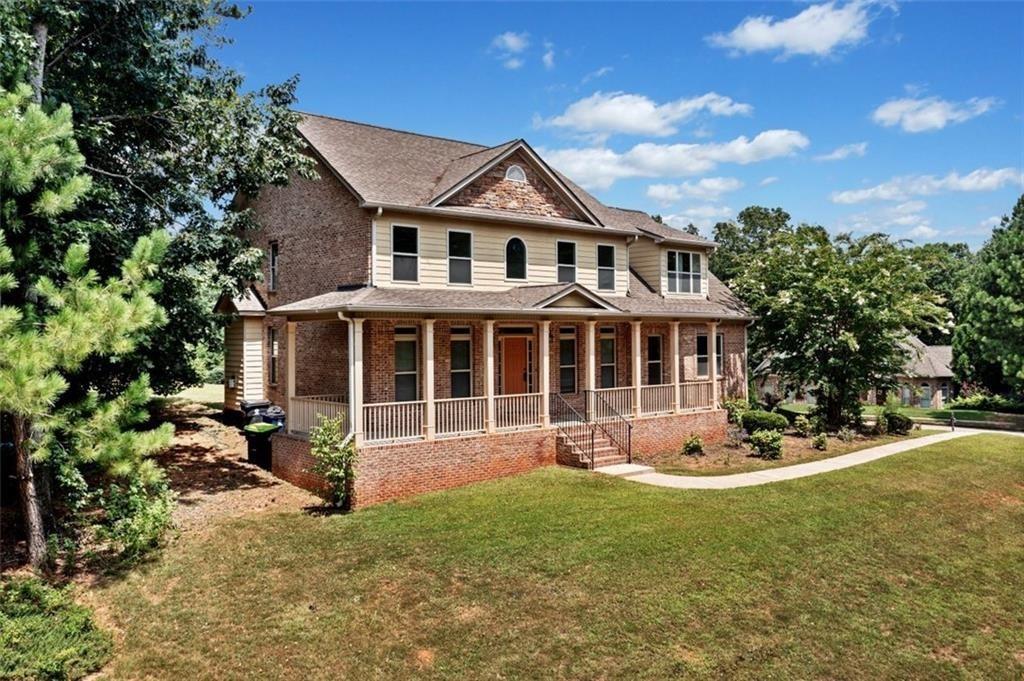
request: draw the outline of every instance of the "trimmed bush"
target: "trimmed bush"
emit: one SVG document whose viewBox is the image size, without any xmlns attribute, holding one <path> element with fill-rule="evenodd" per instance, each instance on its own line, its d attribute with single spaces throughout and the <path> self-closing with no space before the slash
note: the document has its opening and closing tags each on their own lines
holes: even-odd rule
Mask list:
<svg viewBox="0 0 1024 681">
<path fill-rule="evenodd" d="M 782 457 L 782 452 L 783 438 L 781 432 L 774 430 L 758 430 L 753 433 L 750 438 L 750 443 L 755 455 L 761 458 L 774 460 Z"/>
<path fill-rule="evenodd" d="M 685 442 L 683 446 L 683 454 L 694 456 L 704 454 L 704 444 L 700 435 L 692 434 Z"/>
<path fill-rule="evenodd" d="M 751 433 L 755 433 L 761 430 L 766 430 L 784 432 L 788 426 L 788 421 L 784 415 L 777 413 L 755 410 L 746 412 L 742 416 L 742 424 L 744 429 Z"/>
<path fill-rule="evenodd" d="M 793 422 L 793 426 L 798 436 L 806 438 L 810 436 L 813 431 L 812 423 L 805 415 L 798 415 Z"/>
<path fill-rule="evenodd" d="M 816 434 L 812 440 L 812 448 L 822 451 L 826 451 L 828 447 L 827 435 L 823 432 Z"/>
<path fill-rule="evenodd" d="M 997 395 L 987 395 L 980 392 L 967 397 L 961 397 L 948 401 L 944 407 L 951 409 L 967 409 L 983 411 L 1024 414 L 1024 402 Z"/>
</svg>

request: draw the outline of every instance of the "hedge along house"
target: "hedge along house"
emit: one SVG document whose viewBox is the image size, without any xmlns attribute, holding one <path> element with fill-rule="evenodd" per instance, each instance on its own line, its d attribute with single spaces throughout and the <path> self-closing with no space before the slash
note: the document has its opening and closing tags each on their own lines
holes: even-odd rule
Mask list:
<svg viewBox="0 0 1024 681">
<path fill-rule="evenodd" d="M 281 477 L 315 488 L 307 437 L 320 416 L 340 417 L 360 448 L 354 502 L 363 505 L 559 463 L 590 468 L 629 460 L 633 452 L 675 449 L 694 432 L 712 439 L 723 436 L 727 418 L 720 406 L 725 396 L 746 396 L 746 309 L 706 268 L 715 243 L 662 225 L 642 212 L 608 207 L 550 167 L 523 139 L 489 147 L 305 114 L 300 127 L 320 177 L 265 189 L 250 204 L 262 228 L 255 241 L 267 254 L 262 278 L 245 298 L 221 303 L 223 311 L 238 313 L 227 330 L 229 357 L 225 408 L 237 408 L 238 389 L 259 382 L 263 396 L 287 409 L 287 431 L 273 437 L 273 471 Z M 231 339 L 242 338 L 251 352 L 253 315 L 260 319 L 262 363 L 239 361 Z"/>
</svg>

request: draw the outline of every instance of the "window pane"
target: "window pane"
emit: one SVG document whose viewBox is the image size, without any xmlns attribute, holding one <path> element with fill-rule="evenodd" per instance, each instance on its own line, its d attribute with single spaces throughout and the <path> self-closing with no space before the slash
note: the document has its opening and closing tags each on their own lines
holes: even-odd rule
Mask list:
<svg viewBox="0 0 1024 681">
<path fill-rule="evenodd" d="M 559 349 L 560 366 L 565 366 L 569 365 L 574 366 L 576 361 L 575 342 L 574 340 L 565 339 L 560 340 Z"/>
<path fill-rule="evenodd" d="M 615 360 L 615 343 L 613 339 L 601 339 L 599 344 L 600 346 L 600 364 L 614 364 Z"/>
<path fill-rule="evenodd" d="M 691 267 L 690 254 L 685 253 L 681 253 L 679 257 L 681 266 L 679 271 L 686 272 L 691 272 Z"/>
<path fill-rule="evenodd" d="M 598 267 L 605 267 L 614 268 L 615 264 L 615 251 L 613 246 L 608 246 L 600 245 L 597 247 L 598 259 Z"/>
<path fill-rule="evenodd" d="M 407 341 L 397 341 L 395 345 L 395 368 L 396 372 L 416 371 L 417 366 L 416 349 L 416 341 L 409 340 Z"/>
<path fill-rule="evenodd" d="M 560 393 L 576 393 L 575 378 L 575 369 L 572 367 L 561 368 L 559 373 L 560 381 Z"/>
<path fill-rule="evenodd" d="M 613 388 L 616 384 L 616 374 L 615 367 L 610 365 L 601 366 L 601 388 Z"/>
<path fill-rule="evenodd" d="M 709 369 L 708 360 L 706 356 L 702 358 L 698 356 L 697 365 L 697 372 L 698 376 L 709 376 Z"/>
<path fill-rule="evenodd" d="M 668 290 L 671 292 L 679 292 L 678 275 L 674 272 L 670 271 L 668 274 Z"/>
<path fill-rule="evenodd" d="M 451 374 L 451 380 L 452 384 L 451 393 L 453 398 L 471 397 L 471 374 L 468 372 L 456 372 Z"/>
<path fill-rule="evenodd" d="M 659 361 L 658 363 L 648 363 L 648 370 L 647 385 L 656 385 L 661 384 L 662 375 L 661 364 Z"/>
<path fill-rule="evenodd" d="M 557 247 L 557 262 L 561 265 L 567 264 L 571 265 L 575 265 L 575 244 L 568 242 L 558 242 Z"/>
<path fill-rule="evenodd" d="M 458 257 L 471 257 L 471 234 L 463 232 L 449 232 L 448 237 L 449 246 L 448 255 Z"/>
<path fill-rule="evenodd" d="M 470 369 L 470 341 L 466 340 L 457 340 L 451 342 L 451 370 Z"/>
<path fill-rule="evenodd" d="M 575 283 L 575 267 L 566 265 L 558 265 L 558 283 Z"/>
<path fill-rule="evenodd" d="M 524 242 L 517 238 L 513 238 L 506 244 L 506 278 L 513 279 L 526 279 L 526 251 Z"/>
<path fill-rule="evenodd" d="M 417 378 L 416 374 L 399 374 L 395 376 L 395 401 L 415 401 L 417 396 L 416 390 L 417 384 Z"/>
<path fill-rule="evenodd" d="M 702 258 L 700 254 L 691 254 L 692 264 L 691 271 L 699 274 L 702 270 L 701 269 L 702 265 L 701 262 Z"/>
<path fill-rule="evenodd" d="M 397 281 L 417 281 L 418 277 L 418 257 L 414 256 L 395 255 L 393 258 L 394 269 L 393 274 L 393 279 Z"/>
<path fill-rule="evenodd" d="M 694 274 L 690 276 L 691 291 L 694 293 L 701 293 L 702 286 L 701 281 L 701 276 L 698 274 Z"/>
<path fill-rule="evenodd" d="M 393 227 L 393 252 L 418 254 L 418 236 L 416 228 L 408 227 Z"/>
<path fill-rule="evenodd" d="M 699 357 L 700 355 L 707 356 L 708 354 L 708 335 L 696 335 L 696 353 Z"/>
<path fill-rule="evenodd" d="M 472 260 L 449 259 L 449 279 L 450 283 L 471 283 L 472 279 Z"/>
<path fill-rule="evenodd" d="M 661 336 L 649 336 L 647 340 L 648 344 L 648 361 L 656 361 L 661 360 Z"/>
<path fill-rule="evenodd" d="M 677 254 L 673 251 L 669 251 L 667 255 L 667 268 L 671 273 L 677 269 Z"/>
<path fill-rule="evenodd" d="M 608 269 L 598 269 L 598 288 L 605 290 L 615 290 L 615 274 L 614 270 Z"/>
</svg>

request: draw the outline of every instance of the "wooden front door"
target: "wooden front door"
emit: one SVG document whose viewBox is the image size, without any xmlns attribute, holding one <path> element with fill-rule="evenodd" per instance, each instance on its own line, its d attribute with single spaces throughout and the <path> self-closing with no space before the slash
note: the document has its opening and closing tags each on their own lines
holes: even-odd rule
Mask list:
<svg viewBox="0 0 1024 681">
<path fill-rule="evenodd" d="M 502 356 L 502 386 L 504 394 L 520 394 L 528 392 L 528 337 L 508 337 L 503 339 Z"/>
</svg>

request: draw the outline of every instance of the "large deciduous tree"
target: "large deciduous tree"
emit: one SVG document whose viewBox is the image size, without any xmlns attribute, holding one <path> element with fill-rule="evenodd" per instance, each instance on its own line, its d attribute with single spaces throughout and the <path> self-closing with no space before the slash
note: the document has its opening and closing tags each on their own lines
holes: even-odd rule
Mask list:
<svg viewBox="0 0 1024 681">
<path fill-rule="evenodd" d="M 115 362 L 92 360 L 81 367 L 79 384 L 116 392 L 147 370 L 158 392 L 171 392 L 201 379 L 191 359 L 197 347 L 219 344 L 220 328 L 211 308 L 218 295 L 234 292 L 257 276 L 261 254 L 248 246 L 246 236 L 255 226 L 248 212 L 232 210 L 234 196 L 256 194 L 262 185 L 285 183 L 291 171 L 312 172 L 296 129 L 298 115 L 292 111 L 296 79 L 248 93 L 243 90 L 243 76 L 219 63 L 212 52 L 223 42 L 222 21 L 242 18 L 245 12 L 222 0 L 143 0 L 100 2 L 69 0 L 30 0 L 0 5 L 0 85 L 10 89 L 18 82 L 33 82 L 45 110 L 66 102 L 74 112 L 75 136 L 94 189 L 67 214 L 63 228 L 47 236 L 45 244 L 30 231 L 8 237 L 15 257 L 31 259 L 37 275 L 60 273 L 61 253 L 86 236 L 90 242 L 90 265 L 104 275 L 115 275 L 139 238 L 157 225 L 170 228 L 173 238 L 156 276 L 163 286 L 154 294 L 169 322 Z"/>
<path fill-rule="evenodd" d="M 960 295 L 961 316 L 954 334 L 954 351 L 958 375 L 963 381 L 979 382 L 995 392 L 1007 387 L 1020 396 L 1024 396 L 1024 194 L 1017 202 L 1010 216 L 1005 217 L 979 252 Z"/>
<path fill-rule="evenodd" d="M 951 318 L 954 322 L 961 317 L 959 302 L 961 297 L 958 290 L 968 277 L 974 259 L 966 243 L 931 243 L 907 248 L 908 253 L 917 266 L 923 271 L 927 285 L 943 299 L 942 305 L 950 312 Z M 921 340 L 928 345 L 948 345 L 951 341 L 953 326 L 951 324 L 944 327 L 924 331 L 919 334 Z"/>
<path fill-rule="evenodd" d="M 790 215 L 781 208 L 767 208 L 759 206 L 749 206 L 738 214 L 736 221 L 720 222 L 713 227 L 713 238 L 719 245 L 710 260 L 709 268 L 722 281 L 728 283 L 740 275 L 747 260 L 761 251 L 776 233 L 791 231 Z"/>
<path fill-rule="evenodd" d="M 776 229 L 756 258 L 747 258 L 742 272 L 734 280 L 735 288 L 758 319 L 751 328 L 750 347 L 755 357 L 771 357 L 771 371 L 779 375 L 784 385 L 792 387 L 810 385 L 817 398 L 817 410 L 833 428 L 861 420 L 860 394 L 874 387 L 894 386 L 894 377 L 900 373 L 907 356 L 902 344 L 907 332 L 941 326 L 946 316 L 937 295 L 930 291 L 921 270 L 913 264 L 907 253 L 885 235 L 877 234 L 856 238 L 843 234 L 832 239 L 823 228 L 805 225 L 794 230 Z"/>
</svg>

